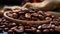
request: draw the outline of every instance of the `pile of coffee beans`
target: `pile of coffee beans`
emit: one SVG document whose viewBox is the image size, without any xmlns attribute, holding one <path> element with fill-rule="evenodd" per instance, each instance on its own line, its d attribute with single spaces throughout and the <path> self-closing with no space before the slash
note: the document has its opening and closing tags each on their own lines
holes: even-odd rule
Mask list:
<svg viewBox="0 0 60 34">
<path fill-rule="evenodd" d="M 15 10 L 7 14 L 8 16 L 13 18 L 16 19 L 24 20 L 31 21 L 36 21 L 49 20 L 51 18 L 52 19 L 49 23 L 38 25 L 29 26 L 28 24 L 28 26 L 26 25 L 19 24 L 13 23 L 7 20 L 3 17 L 0 17 L 0 32 L 4 32 L 2 31 L 8 32 L 8 34 L 23 34 L 21 33 L 28 34 L 56 34 L 60 33 L 60 17 L 57 17 L 53 15 L 47 13 L 47 12 L 39 10 L 33 9 L 28 9 L 26 10 L 18 10 L 20 11 L 16 10 Z"/>
<path fill-rule="evenodd" d="M 47 12 L 35 9 L 27 9 L 25 10 L 15 10 L 7 14 L 8 16 L 16 19 L 29 21 L 38 21 L 49 20 L 49 19 L 55 17 L 53 16 L 52 15 L 47 13 Z"/>
<path fill-rule="evenodd" d="M 37 26 L 38 25 L 28 26 L 26 25 L 25 27 L 24 25 L 21 24 L 12 23 L 8 21 L 4 17 L 0 18 L 0 32 L 3 32 L 3 31 L 8 32 L 8 34 L 13 34 L 14 33 L 14 34 L 22 34 L 22 33 L 26 32 L 26 34 L 29 34 L 30 33 L 30 34 L 54 34 L 55 32 L 56 34 L 60 32 L 60 21 L 58 19 L 56 20 L 56 18 L 53 19 L 55 21 L 51 21 L 50 23 L 47 23 L 47 24 L 41 24 L 41 25 Z M 58 20 L 58 21 L 57 20 Z"/>
</svg>

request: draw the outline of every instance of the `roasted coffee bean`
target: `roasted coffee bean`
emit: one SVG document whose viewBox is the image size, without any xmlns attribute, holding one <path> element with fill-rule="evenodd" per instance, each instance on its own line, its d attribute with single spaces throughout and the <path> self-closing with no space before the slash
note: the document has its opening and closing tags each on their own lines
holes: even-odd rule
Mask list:
<svg viewBox="0 0 60 34">
<path fill-rule="evenodd" d="M 38 11 L 38 14 L 40 14 L 44 16 L 44 11 Z"/>
<path fill-rule="evenodd" d="M 13 28 L 9 28 L 14 31 L 14 29 L 18 28 L 16 27 L 11 27 Z"/>
<path fill-rule="evenodd" d="M 12 17 L 12 14 L 11 13 L 7 13 L 8 16 L 11 17 Z"/>
<path fill-rule="evenodd" d="M 51 32 L 54 32 L 54 29 L 50 29 Z"/>
<path fill-rule="evenodd" d="M 38 29 L 41 29 L 42 28 L 41 24 L 39 27 L 38 25 Z"/>
<path fill-rule="evenodd" d="M 50 29 L 51 28 L 51 24 L 50 24 L 46 27 Z"/>
<path fill-rule="evenodd" d="M 49 29 L 46 29 L 42 31 L 45 33 L 49 33 L 50 32 Z"/>
<path fill-rule="evenodd" d="M 13 30 L 8 30 L 8 34 L 13 34 Z"/>
<path fill-rule="evenodd" d="M 56 25 L 55 30 L 56 31 L 60 32 L 60 26 L 57 27 Z"/>
<path fill-rule="evenodd" d="M 6 26 L 9 28 L 13 27 L 12 24 L 13 23 L 10 23 Z"/>
<path fill-rule="evenodd" d="M 43 24 L 42 27 L 44 29 L 48 27 L 48 24 Z"/>
<path fill-rule="evenodd" d="M 55 25 L 51 25 L 51 28 L 54 29 L 55 27 Z"/>
<path fill-rule="evenodd" d="M 14 34 L 21 34 L 23 31 L 22 27 L 21 29 L 14 29 Z"/>
<path fill-rule="evenodd" d="M 55 18 L 55 16 L 53 15 L 51 15 L 51 18 Z"/>
<path fill-rule="evenodd" d="M 32 9 L 30 12 L 31 14 L 35 12 L 33 11 Z"/>
<path fill-rule="evenodd" d="M 41 30 L 36 30 L 36 32 L 37 34 L 41 34 Z"/>
<path fill-rule="evenodd" d="M 55 27 L 55 25 L 54 24 L 50 24 L 46 27 L 49 28 L 50 28 L 54 29 Z"/>
<path fill-rule="evenodd" d="M 2 22 L 2 19 L 0 17 L 0 22 Z"/>
<path fill-rule="evenodd" d="M 5 25 L 3 25 L 1 26 L 0 26 L 3 30 L 5 30 L 3 29 L 7 26 Z"/>
<path fill-rule="evenodd" d="M 45 20 L 50 20 L 51 18 L 50 17 L 46 17 Z"/>
<path fill-rule="evenodd" d="M 3 23 L 4 22 L 8 21 L 6 19 L 2 19 Z"/>
<path fill-rule="evenodd" d="M 18 19 L 22 20 L 26 20 L 25 16 L 24 15 L 20 15 Z"/>
<path fill-rule="evenodd" d="M 12 23 L 12 26 L 16 26 L 16 23 Z"/>
<path fill-rule="evenodd" d="M 5 28 L 4 30 L 5 32 L 9 30 L 9 28 Z"/>
<path fill-rule="evenodd" d="M 44 16 L 43 15 L 39 15 L 38 17 L 40 20 L 44 20 Z"/>
<path fill-rule="evenodd" d="M 23 28 L 24 30 L 24 26 L 19 26 L 18 29 Z"/>
<path fill-rule="evenodd" d="M 50 17 L 52 15 L 47 13 L 47 12 L 43 13 L 46 15 L 44 16 Z"/>
<path fill-rule="evenodd" d="M 17 18 L 18 16 L 18 14 L 17 13 L 13 13 L 12 16 L 13 18 Z"/>
<path fill-rule="evenodd" d="M 27 18 L 31 18 L 31 15 L 28 13 L 26 13 L 25 16 Z"/>
<path fill-rule="evenodd" d="M 32 31 L 36 31 L 36 28 L 32 27 L 31 26 Z"/>
<path fill-rule="evenodd" d="M 20 32 L 24 32 L 24 28 L 20 28 L 20 30 L 19 28 Z"/>
<path fill-rule="evenodd" d="M 36 13 L 31 14 L 36 17 L 39 16 L 39 15 L 40 14 Z"/>
<path fill-rule="evenodd" d="M 60 20 L 60 17 L 57 18 Z"/>
</svg>

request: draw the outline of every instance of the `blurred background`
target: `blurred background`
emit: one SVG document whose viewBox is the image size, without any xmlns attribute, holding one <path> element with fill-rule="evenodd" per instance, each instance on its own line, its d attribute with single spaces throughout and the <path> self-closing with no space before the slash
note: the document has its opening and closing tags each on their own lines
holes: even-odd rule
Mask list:
<svg viewBox="0 0 60 34">
<path fill-rule="evenodd" d="M 32 2 L 30 3 L 36 2 L 40 2 L 44 0 L 0 0 L 0 6 L 9 5 L 18 5 L 22 6 L 23 5 L 27 2 Z"/>
</svg>

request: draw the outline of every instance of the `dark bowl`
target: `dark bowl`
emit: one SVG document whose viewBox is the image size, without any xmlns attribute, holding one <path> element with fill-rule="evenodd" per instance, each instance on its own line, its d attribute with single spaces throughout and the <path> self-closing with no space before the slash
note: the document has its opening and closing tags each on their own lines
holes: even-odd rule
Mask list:
<svg viewBox="0 0 60 34">
<path fill-rule="evenodd" d="M 18 24 L 29 25 L 38 25 L 46 23 L 49 23 L 51 20 L 52 19 L 40 21 L 29 21 L 16 19 L 12 18 L 8 16 L 7 17 L 7 13 L 11 13 L 10 12 L 6 12 L 5 11 L 4 16 L 8 21 L 13 22 Z"/>
</svg>

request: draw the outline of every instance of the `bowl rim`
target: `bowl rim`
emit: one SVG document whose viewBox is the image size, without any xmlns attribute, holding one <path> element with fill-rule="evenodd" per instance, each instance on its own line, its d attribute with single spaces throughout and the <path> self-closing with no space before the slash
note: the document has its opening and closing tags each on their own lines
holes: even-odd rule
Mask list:
<svg viewBox="0 0 60 34">
<path fill-rule="evenodd" d="M 31 21 L 21 20 L 12 18 L 8 16 L 7 17 L 7 13 L 12 12 L 10 11 L 6 12 L 8 11 L 4 12 L 4 17 L 10 20 L 16 21 L 19 22 L 23 22 L 27 24 L 29 23 L 32 24 L 38 24 L 50 22 L 52 19 L 40 21 Z"/>
</svg>

